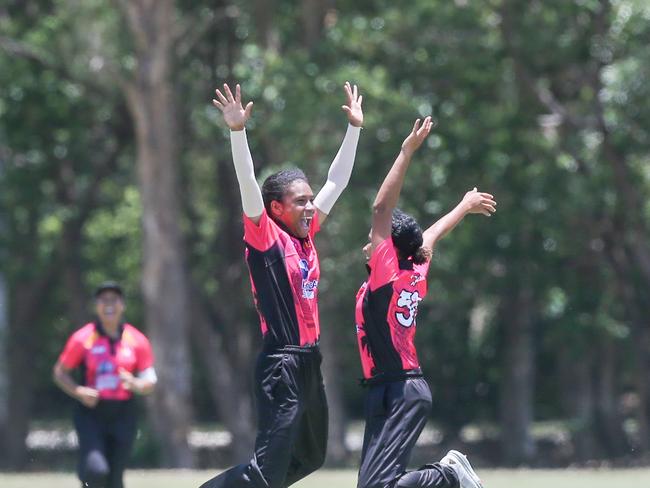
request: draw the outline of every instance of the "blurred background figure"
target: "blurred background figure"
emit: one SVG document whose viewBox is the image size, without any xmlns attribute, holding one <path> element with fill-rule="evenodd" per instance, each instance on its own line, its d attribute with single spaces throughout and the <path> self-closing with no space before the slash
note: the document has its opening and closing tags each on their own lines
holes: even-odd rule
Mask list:
<svg viewBox="0 0 650 488">
<path fill-rule="evenodd" d="M 74 413 L 74 425 L 79 441 L 79 457 L 78 474 L 83 486 L 91 488 L 121 488 L 123 484 L 123 473 L 129 458 L 137 430 L 136 423 L 136 406 L 133 398 L 134 394 L 145 395 L 152 392 L 157 381 L 150 344 L 146 336 L 122 319 L 125 308 L 123 291 L 116 282 L 105 282 L 95 291 L 95 305 L 96 319 L 76 331 L 68 340 L 54 367 L 53 376 L 56 383 L 66 393 L 78 401 Z M 78 383 L 70 373 L 77 369 L 81 372 L 82 380 Z"/>
</svg>

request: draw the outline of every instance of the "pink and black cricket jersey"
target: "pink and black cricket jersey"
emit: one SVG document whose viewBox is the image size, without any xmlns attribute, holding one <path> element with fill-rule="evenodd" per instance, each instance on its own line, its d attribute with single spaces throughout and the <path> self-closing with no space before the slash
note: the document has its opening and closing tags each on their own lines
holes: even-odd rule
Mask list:
<svg viewBox="0 0 650 488">
<path fill-rule="evenodd" d="M 272 347 L 313 345 L 319 340 L 320 332 L 318 310 L 318 287 L 320 271 L 317 253 L 313 243 L 313 237 L 320 229 L 317 212 L 312 219 L 308 237 L 303 239 L 297 238 L 291 235 L 277 224 L 264 211 L 257 226 L 244 214 L 244 240 L 246 244 L 246 256 L 255 303 L 259 314 L 265 346 Z"/>
<path fill-rule="evenodd" d="M 153 356 L 150 344 L 146 336 L 130 324 L 122 324 L 118 339 L 111 339 L 105 332 L 99 323 L 88 323 L 69 338 L 59 358 L 59 362 L 68 369 L 82 367 L 84 374 L 83 385 L 99 390 L 99 399 L 104 400 L 129 400 L 134 393 L 123 388 L 119 373 L 123 369 L 133 374 L 143 371 L 153 366 Z"/>
<path fill-rule="evenodd" d="M 429 262 L 417 266 L 410 260 L 399 260 L 396 249 L 390 237 L 376 247 L 368 263 L 370 274 L 368 279 L 357 292 L 355 316 L 358 342 L 364 376 L 367 380 L 379 374 L 391 374 L 420 368 L 414 343 L 418 305 L 427 292 L 426 278 L 429 266 Z"/>
</svg>

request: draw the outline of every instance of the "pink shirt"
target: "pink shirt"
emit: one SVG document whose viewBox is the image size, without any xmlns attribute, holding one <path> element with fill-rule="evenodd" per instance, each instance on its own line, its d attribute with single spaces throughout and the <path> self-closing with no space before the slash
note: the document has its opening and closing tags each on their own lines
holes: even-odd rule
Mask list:
<svg viewBox="0 0 650 488">
<path fill-rule="evenodd" d="M 304 239 L 294 237 L 272 220 L 264 211 L 257 225 L 244 214 L 244 240 L 246 244 L 246 259 L 249 269 L 252 289 L 261 324 L 261 329 L 266 344 L 272 346 L 296 345 L 301 346 L 317 343 L 320 335 L 318 307 L 318 287 L 320 272 L 318 257 L 312 238 L 320 229 L 317 212 L 312 219 L 308 237 Z"/>
<path fill-rule="evenodd" d="M 150 343 L 144 335 L 130 324 L 124 324 L 119 339 L 113 340 L 104 334 L 101 328 L 94 323 L 88 323 L 74 333 L 68 340 L 59 358 L 59 362 L 68 369 L 73 369 L 83 365 L 84 375 L 84 385 L 98 390 L 100 399 L 105 400 L 128 400 L 133 396 L 132 392 L 123 388 L 119 375 L 121 368 L 135 375 L 153 366 L 153 356 Z"/>
<path fill-rule="evenodd" d="M 411 261 L 400 261 L 391 237 L 376 246 L 368 263 L 370 270 L 370 276 L 357 292 L 355 315 L 358 342 L 364 378 L 370 378 L 379 373 L 392 373 L 419 368 L 419 363 L 414 343 L 418 305 L 427 293 L 426 277 L 429 269 L 429 262 L 417 266 Z"/>
</svg>

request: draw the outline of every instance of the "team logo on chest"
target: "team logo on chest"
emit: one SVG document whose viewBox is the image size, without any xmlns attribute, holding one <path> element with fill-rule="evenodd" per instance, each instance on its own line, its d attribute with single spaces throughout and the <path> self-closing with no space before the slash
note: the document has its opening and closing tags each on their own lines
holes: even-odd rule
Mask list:
<svg viewBox="0 0 650 488">
<path fill-rule="evenodd" d="M 301 271 L 302 279 L 305 280 L 308 278 L 309 270 L 309 265 L 307 260 L 305 259 L 300 259 L 298 263 L 300 271 Z"/>
<path fill-rule="evenodd" d="M 318 280 L 308 280 L 310 270 L 308 261 L 305 259 L 300 259 L 298 263 L 299 268 L 301 273 L 302 281 L 302 297 L 308 299 L 313 299 L 315 296 L 315 292 L 318 286 Z"/>
<path fill-rule="evenodd" d="M 96 371 L 95 388 L 100 391 L 107 390 L 114 390 L 118 389 L 120 382 L 119 376 L 117 375 L 116 366 L 110 360 L 104 360 L 98 364 Z"/>
<path fill-rule="evenodd" d="M 397 321 L 403 326 L 408 328 L 414 325 L 419 303 L 422 299 L 417 291 L 410 292 L 406 290 L 402 290 L 397 301 L 397 306 L 403 310 L 395 313 Z"/>
</svg>

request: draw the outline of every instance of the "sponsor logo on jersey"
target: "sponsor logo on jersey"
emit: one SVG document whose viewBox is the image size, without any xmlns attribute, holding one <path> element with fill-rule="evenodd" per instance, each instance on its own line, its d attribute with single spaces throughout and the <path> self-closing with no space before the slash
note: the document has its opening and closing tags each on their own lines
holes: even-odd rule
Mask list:
<svg viewBox="0 0 650 488">
<path fill-rule="evenodd" d="M 308 280 L 309 272 L 309 266 L 308 261 L 304 259 L 300 259 L 298 263 L 302 278 L 302 294 L 303 298 L 310 299 L 314 299 L 316 290 L 318 286 L 318 280 Z"/>
<path fill-rule="evenodd" d="M 105 390 L 115 390 L 119 387 L 120 381 L 119 376 L 115 373 L 116 369 L 115 365 L 110 361 L 102 361 L 97 367 L 96 371 L 95 388 L 100 391 Z"/>
<path fill-rule="evenodd" d="M 109 361 L 102 361 L 97 367 L 96 372 L 98 375 L 107 374 L 113 373 L 115 371 L 115 367 L 113 363 Z"/>
<path fill-rule="evenodd" d="M 418 282 L 425 280 L 425 277 L 419 274 L 416 274 L 412 276 L 412 280 L 410 284 L 411 286 L 415 287 Z"/>
<path fill-rule="evenodd" d="M 303 280 L 302 284 L 303 298 L 312 299 L 315 297 L 315 292 L 318 286 L 318 280 Z"/>
<path fill-rule="evenodd" d="M 300 271 L 301 271 L 302 279 L 305 280 L 308 278 L 309 270 L 309 265 L 307 260 L 305 259 L 300 259 L 298 263 Z"/>
</svg>

